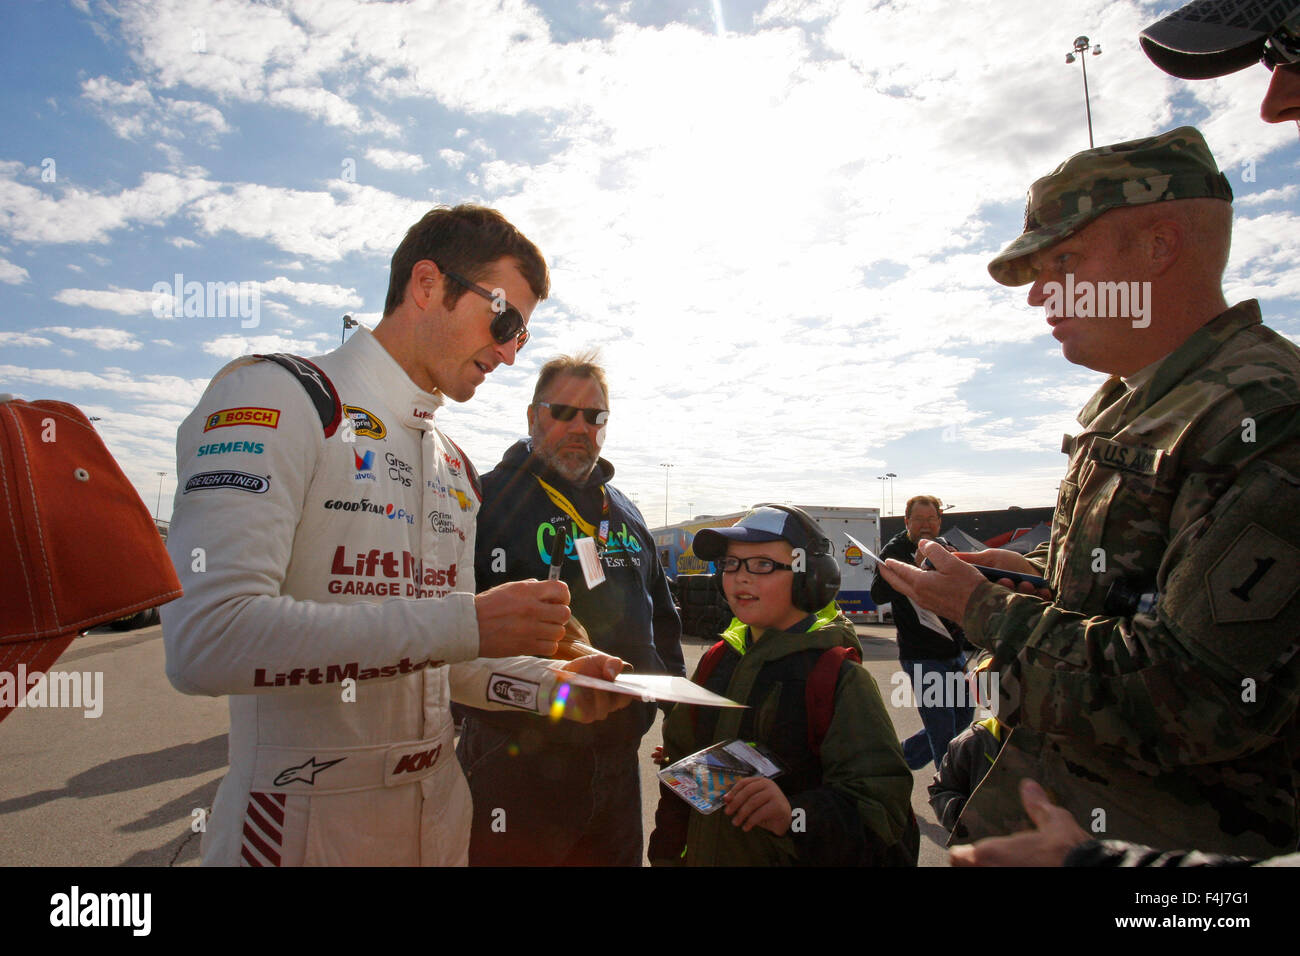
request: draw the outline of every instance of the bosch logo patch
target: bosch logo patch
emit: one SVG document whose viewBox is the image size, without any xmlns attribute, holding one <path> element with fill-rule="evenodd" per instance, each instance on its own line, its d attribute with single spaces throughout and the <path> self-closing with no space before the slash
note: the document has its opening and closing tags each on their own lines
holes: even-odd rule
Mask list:
<svg viewBox="0 0 1300 956">
<path fill-rule="evenodd" d="M 208 416 L 205 422 L 204 432 L 217 428 L 241 425 L 253 425 L 277 429 L 280 413 L 278 409 L 254 407 L 241 407 L 220 410 Z"/>
<path fill-rule="evenodd" d="M 182 493 L 187 494 L 192 491 L 227 487 L 258 494 L 266 493 L 269 489 L 270 476 L 259 476 L 237 471 L 213 471 L 197 474 L 189 478 Z"/>
</svg>

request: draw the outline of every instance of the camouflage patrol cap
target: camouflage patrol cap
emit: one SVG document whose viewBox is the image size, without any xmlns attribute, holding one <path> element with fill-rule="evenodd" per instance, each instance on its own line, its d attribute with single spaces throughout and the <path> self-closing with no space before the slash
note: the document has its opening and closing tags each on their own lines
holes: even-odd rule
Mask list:
<svg viewBox="0 0 1300 956">
<path fill-rule="evenodd" d="M 1143 30 L 1140 36 L 1141 46 L 1152 62 L 1166 72 L 1184 79 L 1203 79 L 1221 76 L 1249 67 L 1260 61 L 1268 42 L 1287 44 L 1300 38 L 1300 0 L 1194 0 Z"/>
<path fill-rule="evenodd" d="M 1028 194 L 1023 233 L 989 263 L 989 272 L 998 283 L 1012 287 L 1033 281 L 1026 257 L 1066 238 L 1111 209 L 1179 199 L 1216 198 L 1231 202 L 1232 191 L 1199 131 L 1192 127 L 1181 127 L 1160 135 L 1096 148 L 1077 153 L 1031 186 Z"/>
</svg>

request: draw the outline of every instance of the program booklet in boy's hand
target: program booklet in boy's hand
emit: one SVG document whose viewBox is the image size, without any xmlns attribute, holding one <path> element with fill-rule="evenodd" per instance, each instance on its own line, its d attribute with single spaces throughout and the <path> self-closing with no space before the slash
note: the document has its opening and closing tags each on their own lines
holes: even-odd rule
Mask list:
<svg viewBox="0 0 1300 956">
<path fill-rule="evenodd" d="M 659 779 L 672 791 L 701 813 L 709 815 L 723 805 L 723 796 L 739 779 L 760 776 L 774 779 L 786 771 L 776 757 L 769 752 L 737 739 L 733 739 L 708 747 L 684 758 L 658 772 Z"/>
</svg>

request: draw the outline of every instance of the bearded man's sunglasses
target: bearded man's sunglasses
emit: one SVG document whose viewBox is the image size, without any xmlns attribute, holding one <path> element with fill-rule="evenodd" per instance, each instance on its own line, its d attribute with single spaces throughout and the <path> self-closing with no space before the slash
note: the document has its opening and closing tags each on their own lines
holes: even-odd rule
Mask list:
<svg viewBox="0 0 1300 956">
<path fill-rule="evenodd" d="M 565 422 L 572 420 L 576 414 L 581 413 L 587 424 L 594 426 L 606 424 L 609 412 L 603 409 L 583 408 L 563 404 L 544 402 L 536 402 L 535 405 L 547 409 L 556 421 Z"/>
<path fill-rule="evenodd" d="M 516 351 L 521 350 L 529 339 L 529 333 L 521 313 L 501 296 L 451 271 L 441 270 L 443 275 L 472 292 L 490 301 L 495 313 L 490 325 L 490 332 L 497 344 L 505 344 L 514 339 L 516 343 Z"/>
</svg>

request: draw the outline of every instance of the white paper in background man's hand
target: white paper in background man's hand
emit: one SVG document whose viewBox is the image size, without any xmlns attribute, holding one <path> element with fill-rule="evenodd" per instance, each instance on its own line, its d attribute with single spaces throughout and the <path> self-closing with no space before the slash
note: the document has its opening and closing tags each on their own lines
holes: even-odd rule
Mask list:
<svg viewBox="0 0 1300 956">
<path fill-rule="evenodd" d="M 942 636 L 948 638 L 952 637 L 938 615 L 919 606 L 909 598 L 900 594 L 915 610 L 918 620 L 921 624 Z M 878 565 L 883 565 L 882 560 L 851 535 L 845 532 L 845 537 Z"/>
</svg>

